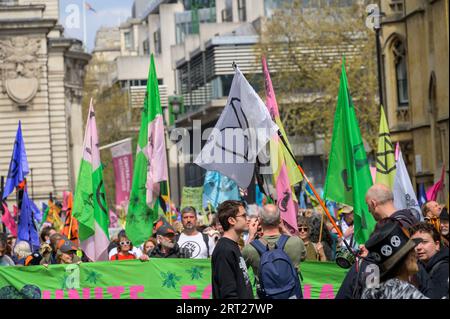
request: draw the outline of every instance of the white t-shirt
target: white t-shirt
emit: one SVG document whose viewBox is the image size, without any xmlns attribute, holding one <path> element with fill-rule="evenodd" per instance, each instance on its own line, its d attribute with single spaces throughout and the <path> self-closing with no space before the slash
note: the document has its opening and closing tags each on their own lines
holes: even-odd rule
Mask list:
<svg viewBox="0 0 450 319">
<path fill-rule="evenodd" d="M 135 255 L 138 260 L 141 257 L 142 253 L 142 252 L 138 247 L 134 247 L 133 245 L 133 249 L 129 252 L 134 255 Z M 109 259 L 112 259 L 110 258 L 118 253 L 117 248 L 113 248 L 109 253 Z"/>
<path fill-rule="evenodd" d="M 188 249 L 191 254 L 191 258 L 196 259 L 201 259 L 208 258 L 208 253 L 207 249 L 202 233 L 198 232 L 195 236 L 188 236 L 183 233 L 179 236 L 178 244 L 180 248 Z M 208 236 L 209 242 L 209 253 L 211 258 L 215 244 L 212 237 Z"/>
</svg>

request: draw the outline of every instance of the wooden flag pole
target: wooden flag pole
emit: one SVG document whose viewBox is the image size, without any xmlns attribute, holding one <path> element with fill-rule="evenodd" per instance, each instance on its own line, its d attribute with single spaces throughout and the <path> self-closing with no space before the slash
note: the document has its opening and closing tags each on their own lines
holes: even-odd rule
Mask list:
<svg viewBox="0 0 450 319">
<path fill-rule="evenodd" d="M 321 224 L 319 236 L 319 241 L 317 242 L 321 243 L 322 241 L 323 230 L 324 222 L 324 214 L 322 211 L 321 216 Z"/>
</svg>

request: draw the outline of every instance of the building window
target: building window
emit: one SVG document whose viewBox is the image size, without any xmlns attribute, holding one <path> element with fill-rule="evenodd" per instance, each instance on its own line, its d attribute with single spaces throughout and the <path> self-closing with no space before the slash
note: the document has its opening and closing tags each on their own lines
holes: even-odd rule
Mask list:
<svg viewBox="0 0 450 319">
<path fill-rule="evenodd" d="M 222 17 L 222 22 L 231 22 L 233 21 L 232 16 L 232 0 L 226 0 L 225 9 L 223 9 L 221 13 Z"/>
<path fill-rule="evenodd" d="M 154 41 L 155 50 L 155 54 L 158 55 L 162 53 L 161 40 L 161 32 L 159 28 L 153 35 Z"/>
<path fill-rule="evenodd" d="M 130 33 L 129 31 L 124 33 L 125 44 L 125 48 L 127 49 L 131 49 L 132 47 L 132 36 L 131 31 Z"/>
<path fill-rule="evenodd" d="M 0 5 L 17 5 L 18 3 L 18 1 L 16 0 L 0 0 Z"/>
<path fill-rule="evenodd" d="M 238 7 L 239 21 L 242 22 L 246 22 L 247 19 L 246 14 L 246 0 L 238 0 Z"/>
<path fill-rule="evenodd" d="M 150 55 L 149 41 L 147 38 L 144 42 L 143 40 L 143 54 L 146 55 Z"/>
<path fill-rule="evenodd" d="M 394 44 L 393 48 L 395 63 L 396 74 L 397 88 L 398 106 L 402 107 L 404 106 L 408 106 L 409 102 L 408 86 L 407 69 L 407 63 L 405 54 L 405 50 L 403 42 L 398 39 Z"/>
<path fill-rule="evenodd" d="M 402 0 L 391 0 L 389 4 L 393 13 L 403 13 L 403 9 L 404 1 Z"/>
</svg>

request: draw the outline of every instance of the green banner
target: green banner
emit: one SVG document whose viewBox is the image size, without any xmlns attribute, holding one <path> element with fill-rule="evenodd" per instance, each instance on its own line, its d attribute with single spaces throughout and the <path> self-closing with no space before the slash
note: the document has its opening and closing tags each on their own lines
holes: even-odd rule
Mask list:
<svg viewBox="0 0 450 319">
<path fill-rule="evenodd" d="M 153 259 L 147 262 L 142 262 L 138 260 L 83 263 L 79 265 L 50 265 L 47 269 L 43 266 L 15 267 L 0 267 L 0 299 L 212 299 L 210 260 L 180 259 Z M 301 264 L 301 271 L 303 278 L 302 286 L 305 299 L 333 299 L 344 278 L 346 271 L 333 263 L 306 262 Z"/>
<path fill-rule="evenodd" d="M 197 212 L 203 212 L 203 187 L 183 187 L 182 191 L 182 195 L 181 206 L 183 208 L 190 206 L 194 207 L 195 208 Z"/>
</svg>

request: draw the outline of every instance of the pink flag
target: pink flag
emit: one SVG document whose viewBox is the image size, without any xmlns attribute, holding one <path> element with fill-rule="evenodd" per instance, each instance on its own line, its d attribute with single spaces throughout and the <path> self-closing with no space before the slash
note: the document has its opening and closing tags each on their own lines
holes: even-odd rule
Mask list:
<svg viewBox="0 0 450 319">
<path fill-rule="evenodd" d="M 115 180 L 116 202 L 116 206 L 127 207 L 129 199 L 131 187 L 132 179 L 133 166 L 132 155 L 132 150 L 131 139 L 126 139 L 121 143 L 111 148 L 114 170 Z"/>
<path fill-rule="evenodd" d="M 1 219 L 3 221 L 2 222 L 14 237 L 17 237 L 17 225 L 6 204 L 7 203 L 1 203 L 3 204 L 4 212 Z"/>
<path fill-rule="evenodd" d="M 70 192 L 66 191 L 64 191 L 63 194 L 63 204 L 62 211 L 66 212 L 68 210 L 69 206 L 69 198 L 71 194 Z"/>
<path fill-rule="evenodd" d="M 436 200 L 439 193 L 443 188 L 444 187 L 445 173 L 445 164 L 444 162 L 442 169 L 442 171 L 441 176 L 439 181 L 427 190 L 426 195 L 428 201 L 434 201 Z"/>
<path fill-rule="evenodd" d="M 274 168 L 273 177 L 275 182 L 277 195 L 277 204 L 280 210 L 281 218 L 288 227 L 290 232 L 294 234 L 298 232 L 297 221 L 298 203 L 293 199 L 295 198 L 293 194 L 286 164 L 285 153 L 282 147 L 280 138 L 277 134 L 271 142 L 271 153 L 276 152 L 279 154 L 271 154 L 272 159 L 275 159 L 278 167 L 271 166 Z M 283 132 L 282 127 L 274 90 L 268 69 L 266 60 L 263 56 L 262 62 L 265 79 L 266 99 L 266 105 L 272 118 L 278 125 Z"/>
</svg>

